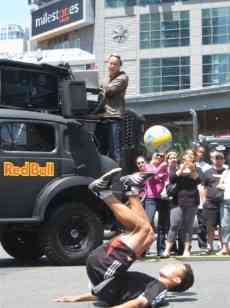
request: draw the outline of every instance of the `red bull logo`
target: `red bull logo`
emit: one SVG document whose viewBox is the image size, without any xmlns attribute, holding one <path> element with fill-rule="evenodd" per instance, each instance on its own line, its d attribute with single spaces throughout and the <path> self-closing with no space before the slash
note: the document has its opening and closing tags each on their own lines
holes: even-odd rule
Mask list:
<svg viewBox="0 0 230 308">
<path fill-rule="evenodd" d="M 18 166 L 11 162 L 7 161 L 6 160 L 3 164 L 3 168 L 4 172 L 3 171 L 4 176 L 32 176 L 34 177 L 39 176 L 46 177 L 50 177 L 54 176 L 55 172 L 55 166 L 53 162 L 47 162 L 46 161 L 45 166 L 40 166 L 39 163 L 35 162 L 30 162 L 26 161 L 23 166 Z"/>
</svg>

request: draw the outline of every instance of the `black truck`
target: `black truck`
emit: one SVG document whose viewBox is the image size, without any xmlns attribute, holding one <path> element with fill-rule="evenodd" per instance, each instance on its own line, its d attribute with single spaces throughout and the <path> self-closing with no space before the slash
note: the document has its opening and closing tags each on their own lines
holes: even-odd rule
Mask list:
<svg viewBox="0 0 230 308">
<path fill-rule="evenodd" d="M 84 81 L 76 81 L 68 68 L 62 67 L 56 67 L 44 64 L 39 65 L 8 60 L 0 60 L 0 188 L 0 241 L 7 253 L 19 261 L 26 262 L 34 261 L 45 255 L 51 264 L 62 265 L 83 264 L 90 251 L 102 243 L 104 227 L 111 223 L 112 215 L 101 201 L 88 190 L 88 184 L 103 173 L 117 166 L 116 162 L 99 152 L 94 132 L 97 124 L 102 123 L 104 119 L 98 119 L 93 111 L 102 109 L 97 100 L 87 100 L 88 91 L 97 97 L 99 92 L 94 89 L 87 89 Z M 135 151 L 138 140 L 134 127 L 139 133 L 143 123 L 133 112 L 127 112 L 124 122 L 125 133 L 124 154 L 123 166 L 125 166 L 131 152 Z M 119 184 L 116 190 L 119 194 Z"/>
</svg>

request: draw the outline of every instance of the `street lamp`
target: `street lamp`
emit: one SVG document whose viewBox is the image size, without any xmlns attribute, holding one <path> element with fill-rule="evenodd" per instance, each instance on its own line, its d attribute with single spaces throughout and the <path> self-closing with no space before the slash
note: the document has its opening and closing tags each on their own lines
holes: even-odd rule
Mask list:
<svg viewBox="0 0 230 308">
<path fill-rule="evenodd" d="M 191 108 L 190 111 L 191 116 L 192 114 L 192 120 L 193 136 L 193 143 L 196 144 L 197 144 L 198 140 L 198 122 L 197 113 L 195 109 Z"/>
</svg>

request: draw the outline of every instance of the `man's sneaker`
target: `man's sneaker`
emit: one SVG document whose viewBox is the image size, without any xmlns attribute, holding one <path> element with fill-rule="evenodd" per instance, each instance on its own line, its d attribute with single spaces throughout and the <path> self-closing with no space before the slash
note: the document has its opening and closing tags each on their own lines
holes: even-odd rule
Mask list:
<svg viewBox="0 0 230 308">
<path fill-rule="evenodd" d="M 103 175 L 99 178 L 92 182 L 88 187 L 90 190 L 96 194 L 101 193 L 104 191 L 111 191 L 111 185 L 113 180 L 115 176 L 121 172 L 123 170 L 120 168 L 115 168 L 111 170 Z"/>
<path fill-rule="evenodd" d="M 147 172 L 138 172 L 128 175 L 121 177 L 120 180 L 123 185 L 136 186 L 143 186 L 144 182 L 149 179 L 155 175 L 155 173 L 150 171 L 145 171 Z"/>
<path fill-rule="evenodd" d="M 149 179 L 155 175 L 155 173 L 150 171 L 145 171 L 147 172 L 137 172 L 130 175 L 127 175 L 120 178 L 120 180 L 124 188 L 126 195 L 138 195 L 141 189 L 143 188 L 145 181 Z"/>
</svg>

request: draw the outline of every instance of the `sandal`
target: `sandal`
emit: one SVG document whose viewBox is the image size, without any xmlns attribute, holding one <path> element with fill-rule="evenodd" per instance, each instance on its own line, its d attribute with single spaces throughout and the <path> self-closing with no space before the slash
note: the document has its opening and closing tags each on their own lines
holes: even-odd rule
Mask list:
<svg viewBox="0 0 230 308">
<path fill-rule="evenodd" d="M 216 256 L 223 256 L 230 255 L 230 252 L 226 251 L 224 251 L 220 250 L 220 251 L 216 253 Z"/>
<path fill-rule="evenodd" d="M 207 251 L 207 255 L 211 255 L 214 254 L 214 250 L 212 248 L 208 248 Z"/>
<path fill-rule="evenodd" d="M 191 255 L 190 251 L 187 251 L 183 253 L 182 257 L 190 257 Z"/>
</svg>

